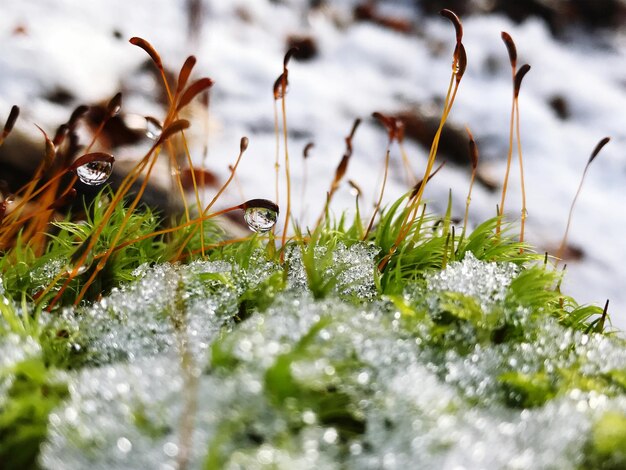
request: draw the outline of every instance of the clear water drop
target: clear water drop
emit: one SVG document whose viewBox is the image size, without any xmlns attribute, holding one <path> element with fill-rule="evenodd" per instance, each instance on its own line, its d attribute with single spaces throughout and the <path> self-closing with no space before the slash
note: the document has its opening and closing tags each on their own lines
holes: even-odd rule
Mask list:
<svg viewBox="0 0 626 470">
<path fill-rule="evenodd" d="M 76 169 L 76 173 L 82 183 L 92 186 L 96 186 L 106 182 L 111 174 L 112 170 L 112 163 L 105 161 L 98 161 L 96 160 L 80 166 Z"/>
<path fill-rule="evenodd" d="M 270 201 L 262 199 L 256 199 L 247 202 L 243 205 L 244 211 L 244 218 L 249 228 L 253 231 L 260 233 L 268 232 L 275 224 L 278 218 L 279 210 L 278 206 L 274 203 Z"/>
<path fill-rule="evenodd" d="M 278 214 L 270 209 L 255 207 L 246 209 L 244 214 L 244 218 L 250 229 L 259 233 L 264 233 L 270 230 L 275 225 Z"/>
<path fill-rule="evenodd" d="M 161 136 L 162 130 L 162 126 L 160 122 L 156 119 L 150 116 L 145 117 L 146 122 L 146 126 L 145 131 L 146 136 L 152 140 L 157 140 Z"/>
<path fill-rule="evenodd" d="M 84 274 L 89 268 L 90 267 L 90 263 L 86 263 L 86 264 L 81 265 L 77 268 L 71 267 L 67 268 L 66 275 L 71 276 L 73 273 L 75 276 Z"/>
</svg>

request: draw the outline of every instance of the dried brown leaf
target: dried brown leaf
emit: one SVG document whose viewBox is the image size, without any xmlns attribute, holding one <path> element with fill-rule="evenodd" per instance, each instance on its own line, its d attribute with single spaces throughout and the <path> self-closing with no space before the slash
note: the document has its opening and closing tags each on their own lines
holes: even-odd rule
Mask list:
<svg viewBox="0 0 626 470">
<path fill-rule="evenodd" d="M 287 91 L 288 83 L 288 76 L 286 70 L 277 78 L 273 86 L 273 95 L 275 100 L 283 99 Z"/>
<path fill-rule="evenodd" d="M 182 94 L 179 100 L 176 110 L 179 111 L 185 106 L 189 104 L 194 97 L 211 87 L 213 85 L 213 81 L 209 78 L 204 77 L 192 83 Z"/>
<path fill-rule="evenodd" d="M 463 35 L 463 29 L 462 24 L 458 16 L 452 11 L 448 9 L 443 9 L 440 11 L 440 15 L 450 20 L 454 26 L 456 33 L 456 39 L 457 45 L 461 43 Z"/>
<path fill-rule="evenodd" d="M 517 52 L 515 44 L 511 36 L 507 32 L 501 31 L 501 37 L 507 49 L 511 65 L 515 70 L 517 61 Z"/>
<path fill-rule="evenodd" d="M 275 203 L 269 200 L 263 199 L 252 199 L 245 202 L 239 206 L 241 209 L 245 210 L 249 208 L 262 208 L 274 211 L 279 215 L 279 206 Z"/>
<path fill-rule="evenodd" d="M 249 139 L 245 136 L 243 136 L 240 141 L 240 152 L 242 153 L 246 151 L 248 147 L 249 143 Z"/>
<path fill-rule="evenodd" d="M 133 37 L 128 41 L 132 44 L 143 49 L 151 58 L 157 67 L 161 70 L 163 70 L 163 67 L 161 59 L 159 55 L 154 48 L 149 42 L 142 38 L 138 37 Z"/>
<path fill-rule="evenodd" d="M 113 156 L 107 153 L 101 152 L 92 152 L 84 155 L 80 157 L 71 164 L 68 168 L 68 170 L 73 171 L 79 167 L 84 165 L 95 161 L 102 162 L 113 163 L 115 160 Z"/>
<path fill-rule="evenodd" d="M 11 109 L 3 130 L 2 135 L 3 139 L 7 137 L 12 130 L 19 115 L 20 110 L 18 106 L 13 105 Z"/>
<path fill-rule="evenodd" d="M 395 129 L 396 127 L 395 123 L 396 121 L 395 119 L 382 113 L 378 112 L 373 112 L 372 117 L 379 121 L 388 132 L 389 141 L 393 140 L 396 133 Z"/>
<path fill-rule="evenodd" d="M 588 161 L 588 165 L 592 163 L 604 146 L 610 141 L 610 137 L 604 137 L 604 138 L 600 140 L 594 149 Z"/>
<path fill-rule="evenodd" d="M 187 58 L 182 67 L 180 71 L 177 83 L 177 93 L 179 93 L 183 90 L 187 83 L 191 73 L 196 63 L 196 57 L 192 55 Z"/>
<path fill-rule="evenodd" d="M 314 147 L 314 143 L 312 142 L 308 142 L 310 143 L 307 143 L 303 150 L 303 158 L 306 159 L 309 157 L 310 150 Z"/>
<path fill-rule="evenodd" d="M 476 169 L 478 165 L 478 159 L 479 155 L 477 146 L 473 136 L 469 128 L 467 127 L 465 128 L 469 138 L 469 150 L 472 169 Z"/>
<path fill-rule="evenodd" d="M 516 98 L 519 96 L 522 81 L 524 77 L 532 67 L 528 64 L 523 64 L 520 68 L 515 75 L 514 80 L 514 94 Z"/>
<path fill-rule="evenodd" d="M 163 130 L 159 138 L 158 142 L 161 143 L 163 142 L 175 134 L 184 130 L 188 128 L 190 125 L 189 121 L 185 119 L 181 119 L 173 122 Z"/>
</svg>

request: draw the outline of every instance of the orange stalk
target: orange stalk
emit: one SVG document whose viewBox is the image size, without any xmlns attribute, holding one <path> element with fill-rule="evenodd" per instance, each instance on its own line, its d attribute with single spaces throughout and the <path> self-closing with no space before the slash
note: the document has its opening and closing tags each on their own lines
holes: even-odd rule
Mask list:
<svg viewBox="0 0 626 470">
<path fill-rule="evenodd" d="M 584 169 L 579 185 L 572 202 L 569 212 L 566 228 L 559 248 L 557 254 L 555 267 L 558 267 L 558 265 L 563 256 L 566 247 L 568 235 L 573 215 L 573 211 L 577 200 L 582 189 L 585 177 L 591 164 L 595 159 L 603 147 L 611 140 L 608 136 L 599 141 L 591 155 Z"/>
<path fill-rule="evenodd" d="M 472 170 L 470 182 L 469 189 L 466 201 L 466 206 L 464 218 L 463 229 L 461 236 L 462 240 L 467 228 L 469 212 L 469 209 L 471 201 L 471 195 L 474 183 L 477 170 L 478 162 L 478 150 L 474 139 L 470 130 L 467 126 L 466 129 L 469 139 L 469 148 Z"/>
<path fill-rule="evenodd" d="M 243 155 L 247 149 L 249 142 L 248 138 L 244 136 L 241 138 L 240 145 L 240 151 L 234 166 L 232 168 L 230 176 L 210 202 L 200 213 L 200 218 L 201 220 L 216 202 L 224 191 L 225 191 L 232 181 Z M 181 245 L 175 256 L 175 259 L 179 257 L 187 244 L 195 234 L 198 227 L 196 226 Z"/>
<path fill-rule="evenodd" d="M 174 122 L 164 129 L 159 138 L 135 167 L 126 175 L 104 214 L 102 222 L 97 226 L 89 237 L 84 243 L 86 248 L 78 247 L 82 252 L 76 261 L 74 266 L 64 284 L 47 308 L 49 312 L 58 301 L 71 281 L 79 274 L 79 270 L 95 246 L 100 235 L 114 211 L 116 206 L 120 203 L 132 185 L 138 178 L 143 169 L 149 164 L 149 170 L 142 185 L 143 191 L 149 179 L 150 172 L 158 156 L 158 150 L 165 140 L 189 126 L 188 121 L 182 120 Z M 134 202 L 136 206 L 143 192 L 141 190 Z M 49 285 L 46 292 L 53 287 L 55 280 L 53 284 Z M 85 285 L 84 292 L 88 285 Z"/>
<path fill-rule="evenodd" d="M 285 164 L 286 190 L 287 194 L 287 199 L 285 219 L 285 223 L 282 236 L 282 245 L 285 246 L 289 223 L 291 207 L 291 184 L 289 160 L 288 143 L 287 118 L 286 111 L 286 103 L 285 96 L 283 96 L 281 102 L 282 106 L 283 128 Z M 282 262 L 284 250 L 281 254 L 281 260 Z"/>
<path fill-rule="evenodd" d="M 365 233 L 362 240 L 365 240 L 369 234 L 372 228 L 377 214 L 379 213 L 382 202 L 387 180 L 390 155 L 390 153 L 387 149 L 385 160 L 385 169 L 380 194 L 378 200 L 371 218 Z"/>
</svg>

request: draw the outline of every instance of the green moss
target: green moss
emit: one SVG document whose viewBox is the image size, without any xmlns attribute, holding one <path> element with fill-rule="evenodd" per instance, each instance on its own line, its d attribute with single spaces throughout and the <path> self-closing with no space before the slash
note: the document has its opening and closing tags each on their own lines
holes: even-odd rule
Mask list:
<svg viewBox="0 0 626 470">
<path fill-rule="evenodd" d="M 616 470 L 626 468 L 626 414 L 622 412 L 607 412 L 595 423 L 592 430 L 588 453 L 584 468 L 607 470 Z"/>
<path fill-rule="evenodd" d="M 0 461 L 3 469 L 12 470 L 18 470 L 37 467 L 37 460 L 40 444 L 46 439 L 49 413 L 67 396 L 67 386 L 63 381 L 54 378 L 54 373 L 48 370 L 40 357 L 35 357 L 21 362 L 10 370 L 0 371 L 0 375 L 11 374 L 13 382 L 5 398 L 6 402 L 0 405 Z"/>
</svg>

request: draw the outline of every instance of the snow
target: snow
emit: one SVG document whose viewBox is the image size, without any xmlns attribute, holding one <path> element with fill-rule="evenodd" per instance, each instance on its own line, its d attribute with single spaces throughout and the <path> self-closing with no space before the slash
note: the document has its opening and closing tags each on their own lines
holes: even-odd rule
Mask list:
<svg viewBox="0 0 626 470">
<path fill-rule="evenodd" d="M 418 103 L 437 106 L 448 84 L 454 35 L 449 23 L 439 18 L 413 17 L 409 2 L 386 2 L 384 11 L 416 21 L 419 35 L 405 35 L 367 23 L 351 23 L 349 9 L 353 1 L 334 2 L 322 12 L 304 13 L 302 0 L 271 2 L 267 0 L 207 1 L 202 33 L 195 43 L 188 42 L 184 2 L 156 0 L 74 2 L 70 0 L 7 1 L 0 19 L 0 112 L 3 117 L 14 103 L 24 110 L 17 126 L 32 131 L 34 121 L 51 131 L 68 117 L 72 105 L 108 100 L 122 86 L 141 91 L 124 102 L 125 113 L 155 114 L 146 78 L 138 72 L 146 54 L 125 41 L 132 36 L 145 37 L 157 48 L 167 66 L 176 71 L 191 52 L 199 57 L 195 76 L 207 75 L 215 80 L 210 107 L 209 168 L 224 176 L 237 155 L 239 139 L 246 134 L 251 142 L 237 175 L 246 198 L 275 199 L 274 180 L 275 147 L 272 84 L 281 71 L 286 34 L 309 33 L 318 41 L 320 54 L 310 62 L 291 61 L 287 105 L 295 213 L 307 213 L 301 225 L 314 222 L 321 211 L 334 170 L 344 150 L 344 140 L 356 116 L 366 119 L 354 138 L 354 154 L 345 180 L 354 179 L 365 191 L 361 206 L 367 214 L 377 195 L 387 136 L 369 117 L 373 111 L 396 112 Z M 613 138 L 592 166 L 578 202 L 569 238 L 571 244 L 583 247 L 586 256 L 582 262 L 569 262 L 564 289 L 579 301 L 600 304 L 610 297 L 614 324 L 626 329 L 626 245 L 619 236 L 626 228 L 626 184 L 624 109 L 626 105 L 626 32 L 599 31 L 594 35 L 575 30 L 569 42 L 554 41 L 544 23 L 530 19 L 518 25 L 501 16 L 463 18 L 469 65 L 449 120 L 459 125 L 469 125 L 478 142 L 483 169 L 501 182 L 504 173 L 511 96 L 510 67 L 499 33 L 505 29 L 516 41 L 520 64 L 527 62 L 533 67 L 523 83 L 520 99 L 521 127 L 529 212 L 527 238 L 540 251 L 557 247 L 565 227 L 568 209 L 589 154 L 599 139 L 607 135 Z M 470 172 L 449 163 L 426 189 L 432 211 L 444 208 L 450 186 L 453 190 L 455 215 L 462 216 Z M 474 222 L 493 215 L 500 196 L 478 187 L 474 191 L 470 213 Z M 385 201 L 390 201 L 405 190 L 398 148 L 391 147 L 392 168 Z M 510 218 L 520 217 L 519 168 L 514 160 L 506 209 Z M 299 207 L 303 173 L 301 151 L 309 140 L 316 143 L 307 162 L 309 179 L 304 200 L 306 208 Z M 354 198 L 346 184 L 336 194 L 332 207 L 335 214 L 354 207 Z M 77 96 L 70 107 L 49 102 L 44 96 L 59 86 Z M 407 141 L 407 150 L 417 174 L 423 172 L 427 151 Z M 561 121 L 547 104 L 555 94 L 565 98 L 572 116 Z M 204 138 L 192 140 L 192 153 L 199 162 Z M 241 196 L 233 185 L 224 202 L 241 203 Z M 282 187 L 278 203 L 284 216 L 285 191 Z M 192 125 L 202 133 L 202 119 Z M 14 33 L 17 26 L 24 26 L 25 34 Z M 114 38 L 113 30 L 121 32 L 122 40 Z"/>
</svg>

